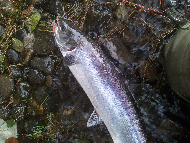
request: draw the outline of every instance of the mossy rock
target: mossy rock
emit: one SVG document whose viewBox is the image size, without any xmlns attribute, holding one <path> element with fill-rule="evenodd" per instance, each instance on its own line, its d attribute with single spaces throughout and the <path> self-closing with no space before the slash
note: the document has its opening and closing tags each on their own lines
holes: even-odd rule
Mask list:
<svg viewBox="0 0 190 143">
<path fill-rule="evenodd" d="M 41 15 L 37 12 L 27 18 L 27 24 L 28 22 L 27 27 L 30 32 L 33 31 L 36 27 L 36 26 L 38 23 L 41 17 Z"/>
<path fill-rule="evenodd" d="M 18 52 L 22 52 L 24 49 L 23 43 L 19 40 L 15 38 L 12 38 L 13 48 Z"/>
</svg>

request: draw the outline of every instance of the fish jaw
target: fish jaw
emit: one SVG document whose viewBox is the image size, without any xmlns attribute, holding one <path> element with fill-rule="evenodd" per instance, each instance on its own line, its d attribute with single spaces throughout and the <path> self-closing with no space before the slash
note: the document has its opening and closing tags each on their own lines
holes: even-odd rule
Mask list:
<svg viewBox="0 0 190 143">
<path fill-rule="evenodd" d="M 57 22 L 55 23 L 53 23 L 53 30 L 55 38 L 55 39 L 57 46 L 61 49 L 59 50 L 63 53 L 64 57 L 68 51 L 69 54 L 70 51 L 74 51 L 75 50 L 77 46 L 77 42 L 74 40 L 73 40 L 71 32 L 68 28 L 67 30 L 61 22 L 60 22 L 58 18 L 57 17 Z M 65 30 L 63 29 L 65 28 Z"/>
</svg>

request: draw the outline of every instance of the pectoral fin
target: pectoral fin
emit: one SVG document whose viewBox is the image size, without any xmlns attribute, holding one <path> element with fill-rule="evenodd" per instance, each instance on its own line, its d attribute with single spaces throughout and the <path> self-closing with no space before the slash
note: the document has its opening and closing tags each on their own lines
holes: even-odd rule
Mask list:
<svg viewBox="0 0 190 143">
<path fill-rule="evenodd" d="M 95 109 L 88 120 L 87 125 L 87 127 L 90 127 L 98 124 L 102 122 L 102 121 L 98 114 L 96 110 Z"/>
</svg>

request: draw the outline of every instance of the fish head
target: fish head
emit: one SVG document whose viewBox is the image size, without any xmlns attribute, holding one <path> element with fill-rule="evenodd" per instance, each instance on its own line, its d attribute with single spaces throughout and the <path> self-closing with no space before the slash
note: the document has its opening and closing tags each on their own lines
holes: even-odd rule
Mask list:
<svg viewBox="0 0 190 143">
<path fill-rule="evenodd" d="M 58 47 L 60 48 L 61 52 L 63 52 L 72 51 L 77 45 L 76 41 L 73 38 L 73 33 L 65 26 L 63 21 L 61 19 L 57 19 L 57 23 L 56 21 L 53 25 L 54 25 L 53 31 L 54 31 L 55 40 Z"/>
</svg>

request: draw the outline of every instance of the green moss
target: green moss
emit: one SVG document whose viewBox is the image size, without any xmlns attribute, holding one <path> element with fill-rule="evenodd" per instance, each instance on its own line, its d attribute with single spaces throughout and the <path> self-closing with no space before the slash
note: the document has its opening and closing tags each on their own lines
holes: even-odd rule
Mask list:
<svg viewBox="0 0 190 143">
<path fill-rule="evenodd" d="M 8 129 L 9 128 L 13 127 L 16 123 L 11 119 L 11 120 L 6 121 L 7 125 Z"/>
<path fill-rule="evenodd" d="M 38 23 L 41 17 L 41 15 L 37 12 L 35 13 L 29 17 L 27 18 L 27 22 L 28 22 L 27 26 L 29 30 L 29 31 L 33 31 Z"/>
<path fill-rule="evenodd" d="M 12 40 L 13 46 L 16 51 L 21 52 L 24 48 L 23 43 L 19 40 L 15 38 L 12 38 Z"/>
</svg>

